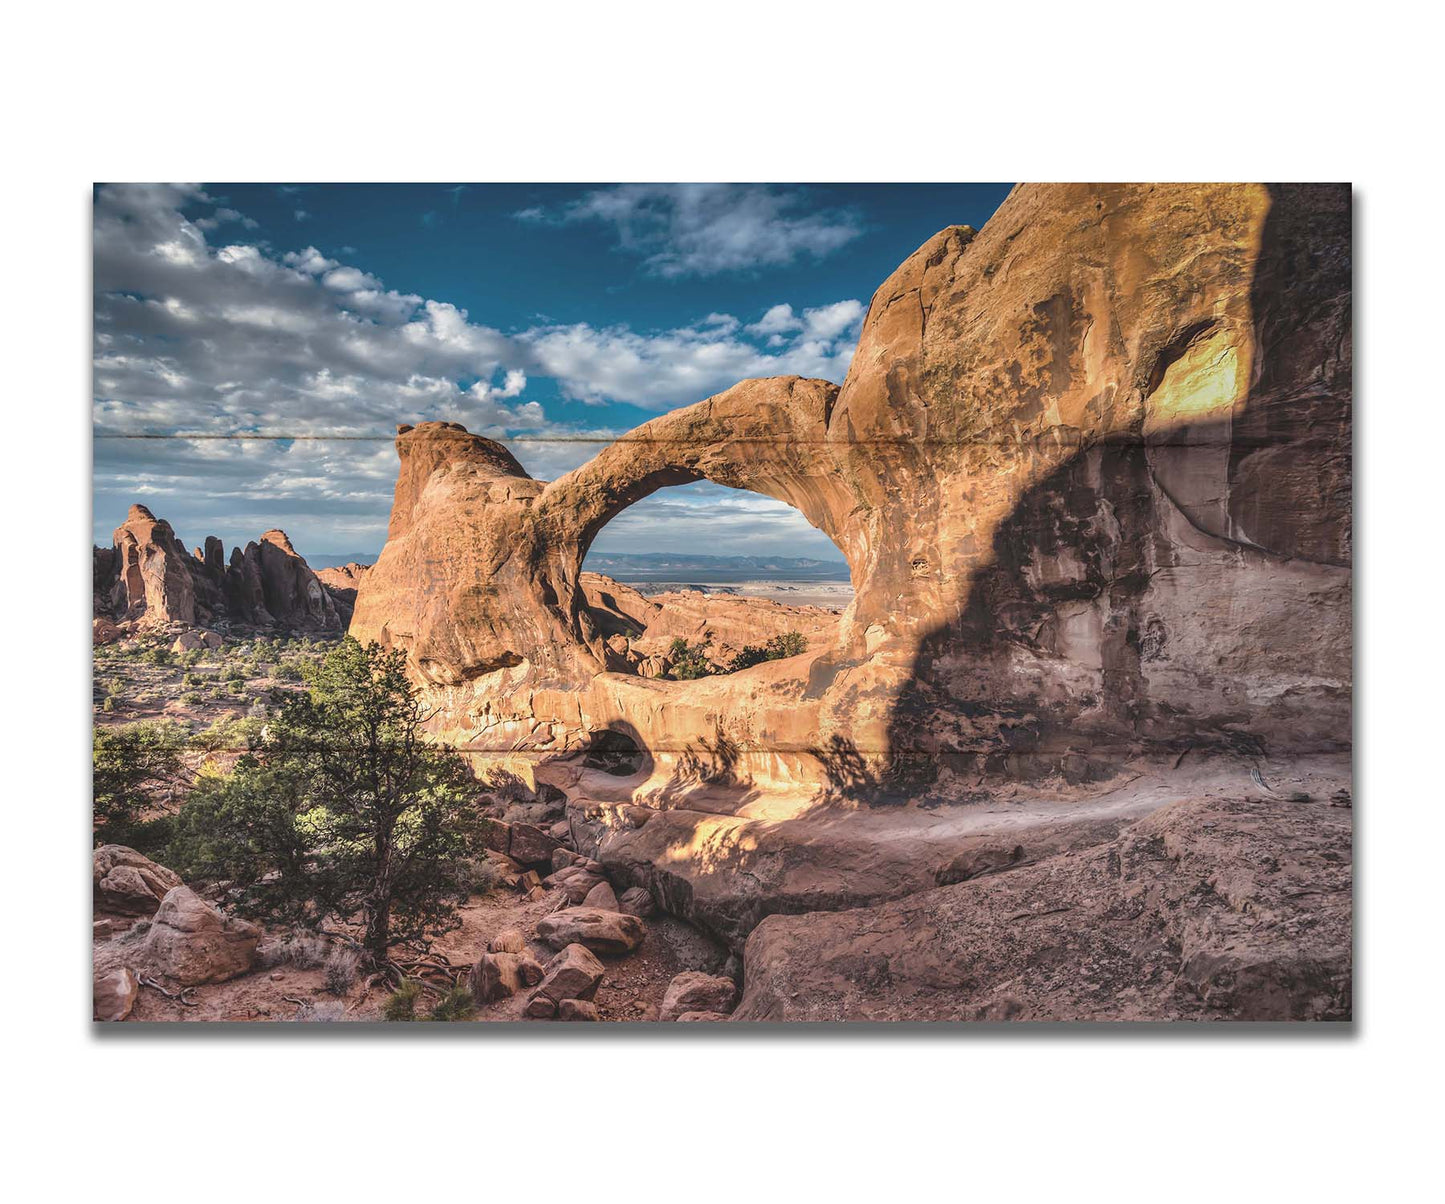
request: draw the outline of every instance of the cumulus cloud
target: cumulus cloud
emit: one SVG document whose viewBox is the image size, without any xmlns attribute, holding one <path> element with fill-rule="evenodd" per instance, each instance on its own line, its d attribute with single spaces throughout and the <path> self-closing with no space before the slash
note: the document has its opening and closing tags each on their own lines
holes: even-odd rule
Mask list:
<svg viewBox="0 0 1445 1204">
<path fill-rule="evenodd" d="M 204 191 L 194 187 L 122 186 L 101 189 L 95 207 L 95 411 L 102 431 L 257 431 L 283 434 L 386 433 L 399 421 L 414 422 L 446 412 L 477 428 L 537 428 L 539 409 L 502 404 L 520 396 L 524 353 L 502 332 L 471 323 L 463 309 L 392 290 L 363 269 L 325 256 L 313 245 L 277 256 L 258 245 L 236 242 L 211 247 L 201 226 L 185 214 L 210 202 Z"/>
<path fill-rule="evenodd" d="M 613 186 L 588 192 L 579 200 L 552 212 L 534 206 L 513 215 L 523 222 L 597 222 L 613 227 L 620 251 L 641 256 L 647 271 L 663 277 L 704 276 L 725 272 L 785 266 L 807 255 L 818 260 L 845 246 L 864 231 L 860 216 L 851 210 L 808 210 L 805 192 L 758 185 L 714 184 L 650 184 Z"/>
<path fill-rule="evenodd" d="M 457 304 L 395 290 L 363 268 L 309 245 L 284 251 L 245 237 L 255 223 L 196 185 L 123 185 L 100 188 L 94 208 L 94 415 L 96 430 L 96 522 L 102 543 L 131 501 L 147 498 L 193 542 L 212 532 L 239 541 L 273 525 L 285 525 L 304 550 L 357 551 L 384 530 L 395 466 L 391 438 L 395 423 L 445 419 L 511 442 L 532 475 L 549 480 L 580 464 L 621 431 L 604 419 L 584 430 L 552 421 L 539 402 L 526 399 L 529 381 L 553 378 L 565 396 L 597 405 L 622 402 L 659 410 L 693 402 L 751 376 L 794 374 L 844 379 L 864 307 L 855 299 L 797 312 L 785 302 L 746 320 L 715 311 L 679 327 L 644 332 L 618 324 L 542 324 L 511 333 L 477 323 Z"/>
<path fill-rule="evenodd" d="M 794 315 L 790 304 L 773 305 L 758 321 L 744 327 L 732 315 L 712 314 L 698 324 L 661 331 L 638 332 L 624 326 L 598 328 L 585 323 L 536 327 L 520 334 L 517 339 L 531 348 L 536 372 L 557 379 L 567 395 L 593 404 L 617 399 L 652 409 L 669 409 L 701 399 L 751 376 L 796 375 L 842 382 L 852 357 L 865 310 L 858 300 L 847 300 Z M 766 349 L 740 335 L 744 334 L 769 336 Z"/>
</svg>

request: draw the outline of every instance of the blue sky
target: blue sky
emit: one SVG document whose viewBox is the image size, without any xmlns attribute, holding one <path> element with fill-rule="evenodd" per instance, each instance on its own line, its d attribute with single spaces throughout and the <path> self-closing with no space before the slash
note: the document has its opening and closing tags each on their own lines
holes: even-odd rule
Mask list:
<svg viewBox="0 0 1445 1204">
<path fill-rule="evenodd" d="M 842 382 L 871 292 L 924 239 L 952 222 L 981 226 L 1007 193 L 1009 185 L 222 185 L 104 185 L 95 189 L 95 541 L 104 545 L 134 500 L 169 519 L 188 545 L 216 533 L 230 547 L 282 526 L 304 556 L 375 555 L 383 542 L 396 466 L 391 439 L 395 424 L 442 417 L 506 442 L 533 476 L 549 480 L 591 457 L 605 441 L 666 410 L 693 403 L 748 376 L 796 373 Z M 702 484 L 662 491 L 614 519 L 597 540 L 599 551 L 839 556 L 830 542 L 787 506 L 762 497 Z"/>
</svg>

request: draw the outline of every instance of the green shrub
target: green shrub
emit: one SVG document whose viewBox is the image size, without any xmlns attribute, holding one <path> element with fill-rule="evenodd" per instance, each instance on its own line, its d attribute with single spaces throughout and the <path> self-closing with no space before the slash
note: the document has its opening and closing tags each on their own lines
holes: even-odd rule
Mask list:
<svg viewBox="0 0 1445 1204">
<path fill-rule="evenodd" d="M 208 752 L 225 751 L 253 751 L 260 746 L 262 731 L 265 725 L 263 719 L 249 718 L 241 719 L 234 716 L 225 716 L 191 738 L 192 745 Z"/>
<path fill-rule="evenodd" d="M 417 1001 L 421 988 L 417 982 L 407 979 L 388 998 L 383 1006 L 383 1016 L 385 1020 L 394 1022 L 411 1021 L 416 1020 L 415 1011 Z"/>
<path fill-rule="evenodd" d="M 764 662 L 788 658 L 806 652 L 808 644 L 806 637 L 798 631 L 789 631 L 769 638 L 763 645 L 748 645 L 735 654 L 728 665 L 727 672 L 736 672 Z"/>
<path fill-rule="evenodd" d="M 338 946 L 329 953 L 324 964 L 325 988 L 328 993 L 337 996 L 345 995 L 356 981 L 361 961 L 361 957 L 356 951 Z"/>
<path fill-rule="evenodd" d="M 186 740 L 180 725 L 160 720 L 95 729 L 93 740 L 93 805 L 97 839 L 103 843 L 129 843 L 118 838 L 120 833 L 132 831 L 140 822 L 141 812 L 170 801 L 173 793 L 186 784 L 182 754 Z"/>
<path fill-rule="evenodd" d="M 696 644 L 692 644 L 680 637 L 674 639 L 668 653 L 669 664 L 668 677 L 677 680 L 690 680 L 714 674 L 716 670 L 714 665 L 707 659 L 706 652 L 711 642 L 711 636 Z"/>
<path fill-rule="evenodd" d="M 432 1009 L 429 1018 L 434 1021 L 457 1021 L 469 1019 L 475 1013 L 475 1003 L 470 990 L 467 986 L 458 985 L 449 990 Z"/>
</svg>

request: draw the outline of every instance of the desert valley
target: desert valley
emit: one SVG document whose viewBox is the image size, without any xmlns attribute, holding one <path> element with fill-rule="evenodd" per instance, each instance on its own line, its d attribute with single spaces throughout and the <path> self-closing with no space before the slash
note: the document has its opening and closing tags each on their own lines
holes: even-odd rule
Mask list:
<svg viewBox="0 0 1445 1204">
<path fill-rule="evenodd" d="M 1351 243 L 1347 186 L 1018 185 L 983 227 L 948 226 L 919 247 L 875 291 L 843 384 L 791 375 L 752 379 L 648 420 L 551 482 L 535 479 L 506 445 L 446 419 L 398 424 L 390 524 L 375 563 L 314 569 L 280 529 L 230 551 L 214 536 L 188 549 L 159 508 L 135 503 L 93 558 L 95 672 L 94 1016 L 98 1020 L 597 1022 L 1348 1020 L 1352 1014 Z M 794 508 L 847 561 L 588 557 L 605 526 L 653 494 L 704 481 Z"/>
</svg>

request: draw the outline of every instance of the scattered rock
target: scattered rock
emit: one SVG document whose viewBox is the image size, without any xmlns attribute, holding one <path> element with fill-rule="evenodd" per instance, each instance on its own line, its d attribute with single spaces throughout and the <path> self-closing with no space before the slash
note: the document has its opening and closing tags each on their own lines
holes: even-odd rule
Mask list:
<svg viewBox="0 0 1445 1204">
<path fill-rule="evenodd" d="M 137 976 L 129 967 L 123 965 L 97 970 L 93 980 L 93 1020 L 107 1022 L 122 1021 L 130 1015 L 136 1000 L 139 988 Z"/>
<path fill-rule="evenodd" d="M 494 953 L 522 953 L 526 951 L 526 942 L 523 933 L 516 929 L 507 929 L 495 935 L 488 944 L 488 951 Z"/>
<path fill-rule="evenodd" d="M 109 644 L 121 639 L 125 633 L 116 624 L 103 617 L 95 617 L 93 621 L 93 645 L 98 646 Z"/>
<path fill-rule="evenodd" d="M 144 936 L 138 944 L 131 963 L 140 972 L 186 986 L 228 980 L 248 971 L 254 966 L 261 930 L 252 923 L 224 915 L 186 886 L 178 886 L 167 893 Z"/>
<path fill-rule="evenodd" d="M 679 1023 L 690 1022 L 716 1022 L 727 1021 L 731 1018 L 725 1013 L 709 1011 L 689 1011 L 677 1016 L 675 1021 Z"/>
<path fill-rule="evenodd" d="M 94 905 L 99 910 L 146 917 L 153 915 L 168 892 L 182 885 L 181 877 L 131 848 L 119 845 L 104 845 L 93 851 L 93 887 Z"/>
<path fill-rule="evenodd" d="M 538 825 L 527 823 L 516 823 L 511 825 L 511 841 L 507 851 L 512 858 L 524 865 L 550 864 L 553 853 L 559 846 L 558 842 L 551 837 L 548 832 Z"/>
<path fill-rule="evenodd" d="M 495 952 L 482 954 L 473 968 L 470 984 L 473 995 L 480 1003 L 487 1003 L 510 997 L 527 985 L 529 978 L 533 984 L 541 980 L 541 967 L 527 953 Z M 531 964 L 524 974 L 524 963 Z"/>
<path fill-rule="evenodd" d="M 602 873 L 588 869 L 586 863 L 580 861 L 548 876 L 544 881 L 547 886 L 561 890 L 571 904 L 581 904 L 594 887 L 606 881 Z"/>
<path fill-rule="evenodd" d="M 526 1007 L 526 1015 L 533 1018 L 546 1018 L 555 1015 L 561 1002 L 570 999 L 591 999 L 604 975 L 603 965 L 590 951 L 579 943 L 566 946 L 545 965 L 543 976 Z"/>
<path fill-rule="evenodd" d="M 686 971 L 674 977 L 665 992 L 660 1011 L 660 1019 L 665 1022 L 676 1019 L 686 1013 L 725 1013 L 731 1010 L 737 995 L 737 988 L 731 978 L 709 975 L 699 971 Z"/>
<path fill-rule="evenodd" d="M 645 934 L 643 924 L 635 917 L 612 911 L 601 911 L 589 908 L 572 908 L 544 917 L 538 921 L 536 931 L 539 939 L 557 950 L 577 943 L 596 953 L 617 956 L 629 953 L 641 943 Z"/>
<path fill-rule="evenodd" d="M 633 887 L 624 891 L 618 899 L 618 911 L 641 918 L 648 918 L 656 912 L 656 905 L 649 891 L 643 887 Z"/>
<path fill-rule="evenodd" d="M 93 939 L 101 940 L 108 939 L 116 933 L 116 924 L 112 919 L 106 918 L 93 920 Z"/>
<path fill-rule="evenodd" d="M 596 1004 L 590 1001 L 577 999 L 565 999 L 560 1002 L 557 1008 L 557 1018 L 562 1021 L 573 1021 L 596 1022 L 600 1020 L 600 1015 Z"/>
<path fill-rule="evenodd" d="M 610 884 L 604 881 L 593 887 L 584 898 L 582 906 L 597 910 L 612 912 L 618 912 L 620 909 L 618 900 Z"/>
</svg>

